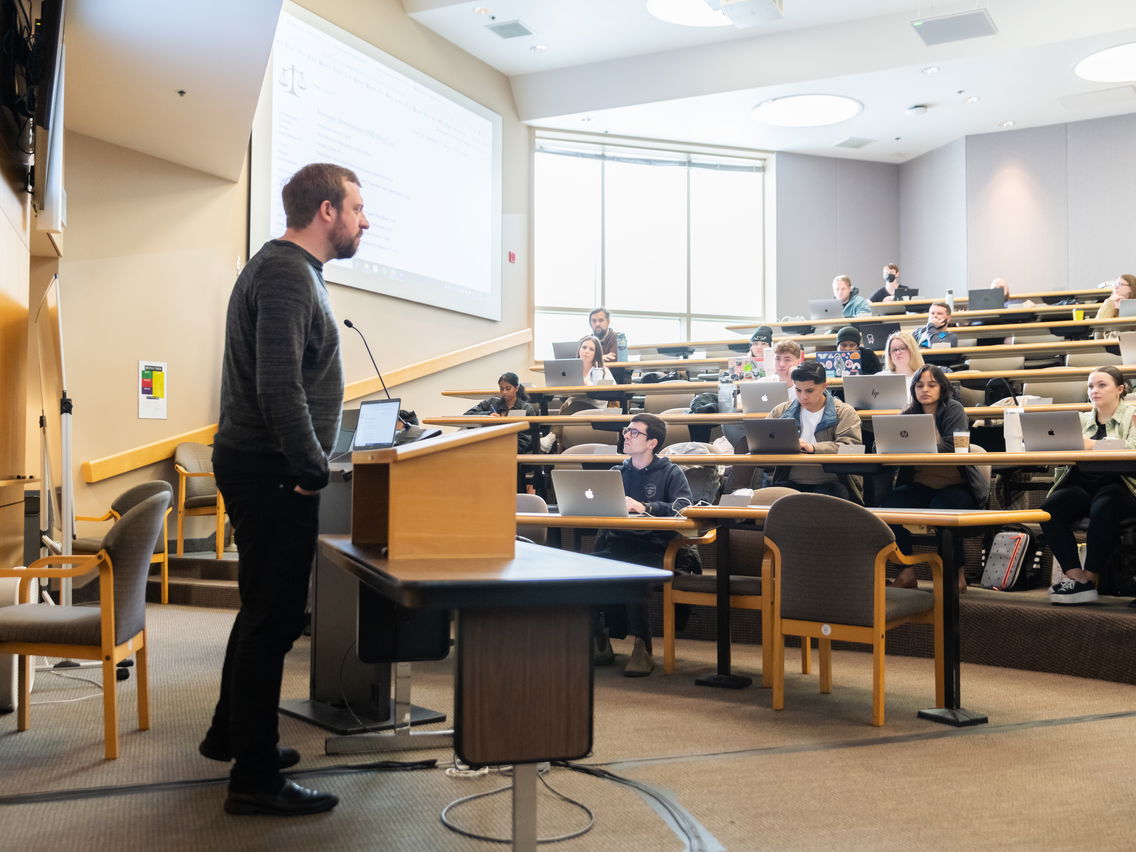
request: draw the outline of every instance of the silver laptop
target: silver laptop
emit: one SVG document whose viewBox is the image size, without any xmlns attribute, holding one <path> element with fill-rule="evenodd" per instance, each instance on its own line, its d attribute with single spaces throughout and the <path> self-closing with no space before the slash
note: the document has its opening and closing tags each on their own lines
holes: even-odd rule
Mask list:
<svg viewBox="0 0 1136 852">
<path fill-rule="evenodd" d="M 908 378 L 902 375 L 852 375 L 844 377 L 843 383 L 845 402 L 858 410 L 885 410 L 890 409 L 903 410 L 908 406 L 907 388 Z"/>
<path fill-rule="evenodd" d="M 793 418 L 766 418 L 759 420 L 743 420 L 749 454 L 796 454 L 800 452 L 800 431 L 798 423 Z"/>
<path fill-rule="evenodd" d="M 778 381 L 746 381 L 738 384 L 743 410 L 747 413 L 769 413 L 775 406 L 788 401 L 787 387 Z"/>
<path fill-rule="evenodd" d="M 579 341 L 552 341 L 553 357 L 556 359 L 570 359 L 578 357 L 580 344 Z"/>
<path fill-rule="evenodd" d="M 938 438 L 932 414 L 917 414 L 907 415 L 897 414 L 895 415 L 873 415 L 872 422 L 877 453 L 884 454 L 915 453 L 934 453 L 938 451 Z"/>
<path fill-rule="evenodd" d="M 1027 452 L 1048 451 L 1084 450 L 1084 438 L 1078 412 L 1072 411 L 1040 412 L 1023 411 L 1019 416 L 1024 447 Z"/>
<path fill-rule="evenodd" d="M 968 290 L 966 310 L 984 310 L 1003 309 L 1005 300 L 1005 292 L 1000 288 L 985 288 Z"/>
<path fill-rule="evenodd" d="M 1130 331 L 1128 332 L 1119 332 L 1117 336 L 1119 344 L 1121 358 L 1124 365 L 1129 365 L 1136 364 L 1136 332 Z"/>
<path fill-rule="evenodd" d="M 843 305 L 839 299 L 831 299 L 809 300 L 809 304 L 810 318 L 814 320 L 825 320 L 830 319 L 835 320 L 843 318 Z"/>
<path fill-rule="evenodd" d="M 564 470 L 554 469 L 551 474 L 560 515 L 580 516 L 624 517 L 628 516 L 622 476 L 619 470 Z"/>
<path fill-rule="evenodd" d="M 1118 311 L 1118 317 L 1131 317 L 1136 316 L 1136 299 L 1124 299 L 1119 302 Z"/>
<path fill-rule="evenodd" d="M 583 361 L 579 358 L 570 358 L 566 359 L 555 359 L 544 362 L 545 384 L 549 386 L 565 385 L 572 386 L 583 386 Z"/>
<path fill-rule="evenodd" d="M 719 495 L 718 506 L 729 507 L 742 507 L 749 506 L 752 498 L 752 494 L 737 494 L 732 493 Z"/>
<path fill-rule="evenodd" d="M 883 316 L 900 314 L 904 314 L 907 309 L 907 305 L 903 301 L 871 303 L 871 314 L 877 316 Z"/>
<path fill-rule="evenodd" d="M 353 451 L 364 451 L 387 448 L 394 445 L 400 405 L 400 398 L 365 401 L 360 404 L 357 422 L 352 447 Z"/>
</svg>

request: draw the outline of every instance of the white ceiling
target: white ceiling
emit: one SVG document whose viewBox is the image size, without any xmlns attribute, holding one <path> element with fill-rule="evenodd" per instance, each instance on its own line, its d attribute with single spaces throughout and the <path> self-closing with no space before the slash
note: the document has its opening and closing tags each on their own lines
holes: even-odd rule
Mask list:
<svg viewBox="0 0 1136 852">
<path fill-rule="evenodd" d="M 941 2 L 910 0 L 784 0 L 784 19 L 762 27 L 697 29 L 662 23 L 646 13 L 644 0 L 402 0 L 409 16 L 510 76 L 521 120 L 540 127 L 897 162 L 917 156 L 962 136 L 1002 130 L 1003 120 L 1019 128 L 1136 112 L 1136 88 L 1130 85 L 1088 83 L 1072 75 L 1074 63 L 1097 49 L 1136 39 L 1136 4 L 1130 0 L 1004 0 Z M 790 130 L 765 126 L 748 118 L 752 106 L 772 96 L 814 92 L 849 95 L 865 104 L 861 115 L 831 127 Z M 994 36 L 929 47 L 921 41 L 910 20 L 976 9 L 986 8 L 999 30 Z M 479 6 L 490 8 L 497 23 L 518 19 L 535 35 L 505 40 L 486 29 L 487 17 L 473 12 Z M 850 135 L 876 141 L 856 151 L 832 146 Z M 907 115 L 906 108 L 919 103 L 929 108 L 922 116 Z M 935 76 L 920 73 L 929 64 L 941 67 Z M 541 53 L 529 50 L 536 43 L 549 48 Z M 979 103 L 965 104 L 968 95 L 978 95 Z"/>
</svg>

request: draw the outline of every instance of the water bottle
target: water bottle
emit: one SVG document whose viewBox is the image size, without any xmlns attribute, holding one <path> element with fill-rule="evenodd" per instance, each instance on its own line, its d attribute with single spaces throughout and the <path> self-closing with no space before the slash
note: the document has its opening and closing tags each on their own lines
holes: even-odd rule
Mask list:
<svg viewBox="0 0 1136 852">
<path fill-rule="evenodd" d="M 945 296 L 945 301 L 951 313 L 953 313 L 955 308 L 954 301 L 954 294 L 953 289 L 947 289 Z"/>
<path fill-rule="evenodd" d="M 626 335 L 622 332 L 616 332 L 617 352 L 617 360 L 620 362 L 627 362 L 628 347 Z"/>
<path fill-rule="evenodd" d="M 724 370 L 720 374 L 718 388 L 718 409 L 719 413 L 730 413 L 734 412 L 734 383 L 730 373 Z"/>
<path fill-rule="evenodd" d="M 602 367 L 592 367 L 589 372 L 589 384 L 594 385 L 601 383 L 604 377 L 604 372 Z"/>
</svg>

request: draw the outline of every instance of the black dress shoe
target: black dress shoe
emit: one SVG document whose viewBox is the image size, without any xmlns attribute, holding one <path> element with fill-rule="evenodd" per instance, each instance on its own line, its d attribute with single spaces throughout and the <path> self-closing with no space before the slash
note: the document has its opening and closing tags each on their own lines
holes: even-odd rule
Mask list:
<svg viewBox="0 0 1136 852">
<path fill-rule="evenodd" d="M 287 779 L 281 789 L 274 793 L 259 792 L 249 793 L 230 792 L 223 806 L 226 813 L 237 815 L 264 815 L 287 816 L 313 814 L 329 811 L 338 804 L 338 796 L 300 786 Z"/>
<path fill-rule="evenodd" d="M 229 751 L 218 747 L 206 739 L 199 744 L 198 750 L 201 755 L 212 760 L 227 762 L 233 759 Z M 278 769 L 284 769 L 296 765 L 300 759 L 300 754 L 294 749 L 287 747 L 277 747 L 278 763 Z"/>
</svg>

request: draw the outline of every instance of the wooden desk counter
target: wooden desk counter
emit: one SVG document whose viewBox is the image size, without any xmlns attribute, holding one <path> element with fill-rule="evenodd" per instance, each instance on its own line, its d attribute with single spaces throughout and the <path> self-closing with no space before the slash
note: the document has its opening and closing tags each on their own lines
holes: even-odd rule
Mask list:
<svg viewBox="0 0 1136 852">
<path fill-rule="evenodd" d="M 681 516 L 660 517 L 650 516 L 619 517 L 603 516 L 576 516 L 553 513 L 533 513 L 517 512 L 516 517 L 518 524 L 559 528 L 574 528 L 578 527 L 602 529 L 631 530 L 652 530 L 675 531 L 692 538 L 713 527 L 714 523 Z"/>
<path fill-rule="evenodd" d="M 1073 298 L 1079 301 L 1083 300 L 1092 301 L 1095 297 L 1099 299 L 1109 295 L 1110 290 L 1102 288 L 1044 291 L 1025 293 L 1014 293 L 1011 298 L 1018 300 L 1040 301 L 1047 304 L 1050 299 L 1056 300 Z M 940 297 L 906 299 L 899 302 L 907 306 L 926 309 L 934 302 L 943 302 L 946 298 Z M 965 292 L 954 296 L 956 306 L 968 304 L 968 296 Z M 896 302 L 869 302 L 873 305 L 885 305 L 896 304 Z"/>
<path fill-rule="evenodd" d="M 976 453 L 887 454 L 851 453 L 823 454 L 819 453 L 781 454 L 712 454 L 667 456 L 672 462 L 682 465 L 725 465 L 744 464 L 770 467 L 806 464 L 821 464 L 835 466 L 849 465 L 854 467 L 872 464 L 891 467 L 912 465 L 919 466 L 937 465 L 946 466 L 972 464 L 987 466 L 1040 466 L 1073 464 L 1089 462 L 1136 462 L 1136 450 L 1118 451 L 1080 451 Z M 518 464 L 552 465 L 589 463 L 619 465 L 627 456 L 612 454 L 578 455 L 553 454 L 549 455 L 518 454 Z"/>
</svg>

